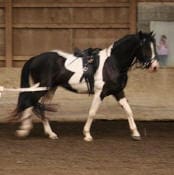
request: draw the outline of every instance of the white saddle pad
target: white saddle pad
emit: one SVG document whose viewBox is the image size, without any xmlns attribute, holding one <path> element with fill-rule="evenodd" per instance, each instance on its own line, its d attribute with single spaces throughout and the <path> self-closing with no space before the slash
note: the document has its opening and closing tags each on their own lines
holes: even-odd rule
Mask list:
<svg viewBox="0 0 174 175">
<path fill-rule="evenodd" d="M 68 71 L 69 70 L 73 72 L 83 73 L 82 62 L 82 58 L 78 57 L 76 57 L 72 54 L 67 53 L 62 51 L 56 50 L 52 51 L 55 52 L 59 53 L 58 54 L 66 59 L 65 63 L 65 67 Z"/>
</svg>

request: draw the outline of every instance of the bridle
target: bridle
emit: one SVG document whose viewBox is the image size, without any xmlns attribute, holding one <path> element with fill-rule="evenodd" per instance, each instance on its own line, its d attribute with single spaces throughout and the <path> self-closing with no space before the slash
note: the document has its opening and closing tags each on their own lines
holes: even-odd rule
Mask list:
<svg viewBox="0 0 174 175">
<path fill-rule="evenodd" d="M 147 59 L 147 58 L 143 52 L 142 57 L 143 55 L 143 60 L 148 60 L 141 63 L 141 61 L 139 61 L 141 64 L 143 69 L 148 68 L 152 65 L 150 64 L 154 64 L 153 63 L 156 59 L 155 60 L 155 55 L 153 58 Z M 144 45 L 145 41 L 146 40 L 142 40 L 141 42 L 140 40 L 140 46 L 139 44 L 141 50 Z M 138 58 L 135 60 L 140 60 Z"/>
</svg>

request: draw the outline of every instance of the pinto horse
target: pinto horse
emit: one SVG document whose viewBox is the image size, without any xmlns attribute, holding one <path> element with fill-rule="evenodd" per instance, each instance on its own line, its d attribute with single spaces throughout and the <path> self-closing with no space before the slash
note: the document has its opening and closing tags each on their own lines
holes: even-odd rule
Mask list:
<svg viewBox="0 0 174 175">
<path fill-rule="evenodd" d="M 131 131 L 131 135 L 134 140 L 140 140 L 141 137 L 134 120 L 133 113 L 124 93 L 124 89 L 126 86 L 128 78 L 127 74 L 132 65 L 137 62 L 144 68 L 149 69 L 152 71 L 156 71 L 159 66 L 157 59 L 156 47 L 153 32 L 147 34 L 141 31 L 137 33 L 125 36 L 108 47 L 98 52 L 99 60 L 99 64 L 94 76 L 95 83 L 94 88 L 95 92 L 86 123 L 85 123 L 83 132 L 85 141 L 92 141 L 93 139 L 90 133 L 91 125 L 98 109 L 105 97 L 111 95 L 115 98 L 125 111 L 127 113 L 129 126 Z M 40 83 L 40 87 L 48 87 L 49 90 L 37 92 L 22 92 L 19 94 L 17 108 L 16 106 L 15 114 L 21 122 L 21 126 L 16 132 L 17 136 L 24 137 L 29 135 L 32 125 L 32 121 L 31 117 L 33 113 L 41 118 L 44 128 L 45 133 L 52 139 L 58 138 L 57 134 L 52 131 L 48 120 L 45 116 L 44 110 L 50 110 L 46 107 L 45 102 L 50 93 L 52 97 L 59 86 L 76 93 L 87 93 L 87 85 L 84 79 L 81 83 L 80 80 L 83 74 L 82 58 L 77 58 L 74 54 L 70 54 L 59 50 L 54 50 L 33 57 L 24 64 L 21 74 L 21 87 L 31 87 L 31 79 L 33 84 Z"/>
</svg>

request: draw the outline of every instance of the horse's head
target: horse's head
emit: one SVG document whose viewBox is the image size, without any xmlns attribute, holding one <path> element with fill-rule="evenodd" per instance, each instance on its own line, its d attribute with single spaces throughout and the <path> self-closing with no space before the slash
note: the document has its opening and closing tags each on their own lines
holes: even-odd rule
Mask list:
<svg viewBox="0 0 174 175">
<path fill-rule="evenodd" d="M 156 43 L 153 32 L 147 33 L 143 33 L 141 30 L 139 33 L 138 31 L 139 44 L 138 51 L 136 56 L 138 61 L 142 64 L 143 68 L 147 68 L 151 70 L 152 71 L 156 71 L 159 67 L 159 65 L 157 57 L 156 47 Z"/>
</svg>

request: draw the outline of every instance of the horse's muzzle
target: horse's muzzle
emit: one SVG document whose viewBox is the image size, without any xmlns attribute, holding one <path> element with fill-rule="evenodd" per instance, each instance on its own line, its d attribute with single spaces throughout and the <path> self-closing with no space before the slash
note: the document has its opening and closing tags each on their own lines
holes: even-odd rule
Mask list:
<svg viewBox="0 0 174 175">
<path fill-rule="evenodd" d="M 150 71 L 154 72 L 158 70 L 159 68 L 159 62 L 156 60 L 152 60 L 151 64 L 149 68 Z"/>
</svg>

